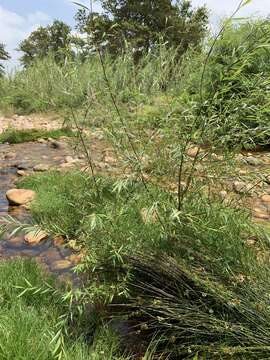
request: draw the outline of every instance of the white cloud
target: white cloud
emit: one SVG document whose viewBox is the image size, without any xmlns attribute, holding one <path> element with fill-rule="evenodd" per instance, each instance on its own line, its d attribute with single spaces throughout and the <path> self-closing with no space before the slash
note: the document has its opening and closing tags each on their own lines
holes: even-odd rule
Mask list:
<svg viewBox="0 0 270 360">
<path fill-rule="evenodd" d="M 206 5 L 210 12 L 210 20 L 212 24 L 217 24 L 219 20 L 227 16 L 229 16 L 236 10 L 239 5 L 241 0 L 193 0 L 192 2 L 194 6 L 199 6 Z M 270 14 L 270 0 L 254 0 L 247 5 L 242 7 L 236 16 L 239 17 L 255 17 L 266 16 Z"/>
<path fill-rule="evenodd" d="M 232 13 L 237 7 L 240 3 L 240 0 L 222 0 L 224 1 L 216 0 L 193 0 L 192 3 L 196 6 L 200 6 L 206 4 L 209 9 L 214 13 L 221 16 L 228 15 Z M 266 15 L 270 13 L 270 0 L 254 0 L 247 5 L 243 7 L 239 13 L 241 16 L 262 15 Z"/>
<path fill-rule="evenodd" d="M 30 34 L 34 30 L 38 27 L 46 24 L 50 21 L 50 17 L 46 14 L 42 12 L 38 11 L 29 14 L 25 16 L 22 16 L 14 12 L 12 12 L 0 6 L 0 42 L 4 43 L 8 46 L 6 48 L 12 57 L 7 66 L 8 69 L 12 68 L 13 66 L 18 64 L 18 59 L 20 56 L 19 52 L 16 51 L 18 44 Z"/>
</svg>

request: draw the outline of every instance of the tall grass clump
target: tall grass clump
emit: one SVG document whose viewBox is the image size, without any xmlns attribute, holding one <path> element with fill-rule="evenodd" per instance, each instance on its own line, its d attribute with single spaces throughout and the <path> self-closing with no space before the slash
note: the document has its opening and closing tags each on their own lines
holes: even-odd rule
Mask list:
<svg viewBox="0 0 270 360">
<path fill-rule="evenodd" d="M 41 268 L 33 261 L 17 259 L 0 263 L 0 299 L 1 303 L 0 318 L 0 359 L 15 359 L 30 360 L 34 359 L 49 360 L 69 360 L 73 359 L 84 360 L 128 360 L 130 357 L 119 354 L 119 345 L 117 337 L 110 329 L 105 327 L 92 334 L 87 339 L 82 335 L 79 322 L 70 320 L 70 304 L 65 300 L 66 295 L 63 287 L 56 285 L 55 280 L 45 275 Z M 88 322 L 88 331 L 91 326 Z"/>
<path fill-rule="evenodd" d="M 218 40 L 207 68 L 203 91 L 206 102 L 202 106 L 201 110 L 209 123 L 207 136 L 211 135 L 219 139 L 222 143 L 230 145 L 240 144 L 244 147 L 256 145 L 269 145 L 269 79 L 268 75 L 269 71 L 269 56 L 270 58 L 269 41 L 270 25 L 268 20 L 257 20 L 240 24 L 230 24 L 222 35 Z"/>
</svg>

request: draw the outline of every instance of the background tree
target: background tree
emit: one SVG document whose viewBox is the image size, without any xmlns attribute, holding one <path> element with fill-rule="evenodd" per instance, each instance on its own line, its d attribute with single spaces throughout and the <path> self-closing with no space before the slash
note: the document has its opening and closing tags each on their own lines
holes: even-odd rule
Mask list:
<svg viewBox="0 0 270 360">
<path fill-rule="evenodd" d="M 189 47 L 199 45 L 204 37 L 207 29 L 208 19 L 207 9 L 205 7 L 193 8 L 190 0 L 180 0 L 173 4 L 171 0 L 145 0 L 141 1 L 133 0 L 101 0 L 104 11 L 103 15 L 95 13 L 90 16 L 86 9 L 79 9 L 75 17 L 77 24 L 77 29 L 81 32 L 91 34 L 90 42 L 97 43 L 103 48 L 106 48 L 111 54 L 117 54 L 123 50 L 127 41 L 132 47 L 135 55 L 140 56 L 142 52 L 147 51 L 153 47 L 162 38 L 168 45 L 179 49 L 179 54 L 183 54 Z"/>
<path fill-rule="evenodd" d="M 10 55 L 8 53 L 5 49 L 5 45 L 0 43 L 0 59 L 1 61 L 5 61 L 9 59 L 10 59 Z M 0 63 L 0 76 L 3 76 L 4 72 L 4 68 L 3 64 Z"/>
<path fill-rule="evenodd" d="M 60 63 L 64 61 L 66 57 L 72 55 L 72 38 L 71 29 L 68 25 L 61 21 L 55 20 L 52 25 L 48 25 L 47 27 L 40 27 L 36 30 L 31 33 L 29 37 L 20 43 L 19 47 L 19 51 L 23 52 L 21 59 L 22 64 L 27 67 L 33 63 L 36 59 L 45 58 L 49 53 L 53 55 L 57 63 Z"/>
</svg>

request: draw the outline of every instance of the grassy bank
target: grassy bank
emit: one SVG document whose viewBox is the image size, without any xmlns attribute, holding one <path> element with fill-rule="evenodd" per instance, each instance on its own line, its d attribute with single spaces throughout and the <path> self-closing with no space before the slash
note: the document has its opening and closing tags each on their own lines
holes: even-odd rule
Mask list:
<svg viewBox="0 0 270 360">
<path fill-rule="evenodd" d="M 209 199 L 192 193 L 181 214 L 175 215 L 173 202 L 169 193 L 156 187 L 149 188 L 150 194 L 140 183 L 129 183 L 120 190 L 112 180 L 98 178 L 100 194 L 96 193 L 92 177 L 78 173 L 50 173 L 24 179 L 19 185 L 36 190 L 39 195 L 31 207 L 35 220 L 47 230 L 66 236 L 68 240 L 76 239 L 76 245 L 87 249 L 87 256 L 77 270 L 90 277 L 89 283 L 83 291 L 82 303 L 94 302 L 108 304 L 111 312 L 116 318 L 129 319 L 133 324 L 134 335 L 140 343 L 140 335 L 148 345 L 153 337 L 160 339 L 157 350 L 172 357 L 190 358 L 199 357 L 247 359 L 264 358 L 269 351 L 268 340 L 270 314 L 268 308 L 268 280 L 269 275 L 268 258 L 269 247 L 267 234 L 259 227 L 252 224 L 248 214 L 244 211 L 213 201 L 209 205 Z M 162 207 L 153 207 L 153 197 Z"/>
<path fill-rule="evenodd" d="M 6 143 L 13 144 L 29 142 L 38 140 L 39 139 L 49 139 L 47 138 L 57 139 L 61 137 L 74 137 L 75 133 L 71 130 L 68 128 L 60 128 L 62 129 L 50 130 L 37 130 L 39 129 L 24 130 L 8 129 L 1 134 L 0 135 L 0 144 Z"/>
</svg>

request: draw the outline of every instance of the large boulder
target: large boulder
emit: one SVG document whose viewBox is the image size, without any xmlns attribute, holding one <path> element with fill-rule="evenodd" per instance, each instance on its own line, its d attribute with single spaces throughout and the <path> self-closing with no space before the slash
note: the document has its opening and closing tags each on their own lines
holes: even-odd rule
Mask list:
<svg viewBox="0 0 270 360">
<path fill-rule="evenodd" d="M 17 206 L 26 205 L 33 201 L 34 200 L 36 196 L 36 192 L 31 190 L 25 189 L 11 189 L 7 191 L 6 196 L 7 199 L 9 203 L 9 205 L 13 206 Z"/>
</svg>

